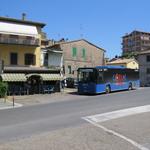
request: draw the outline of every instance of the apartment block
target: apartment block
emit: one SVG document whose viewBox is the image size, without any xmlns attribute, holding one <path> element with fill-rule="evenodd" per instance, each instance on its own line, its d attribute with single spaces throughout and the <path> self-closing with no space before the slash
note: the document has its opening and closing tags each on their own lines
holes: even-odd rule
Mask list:
<svg viewBox="0 0 150 150">
<path fill-rule="evenodd" d="M 150 50 L 146 50 L 144 51 L 143 51 L 139 53 L 138 54 L 139 68 L 140 78 L 141 86 L 150 86 Z"/>
<path fill-rule="evenodd" d="M 122 37 L 122 48 L 123 54 L 130 52 L 136 52 L 134 53 L 139 52 L 145 50 L 150 49 L 150 33 L 148 32 L 134 31 L 129 34 L 126 34 L 126 35 Z"/>
</svg>

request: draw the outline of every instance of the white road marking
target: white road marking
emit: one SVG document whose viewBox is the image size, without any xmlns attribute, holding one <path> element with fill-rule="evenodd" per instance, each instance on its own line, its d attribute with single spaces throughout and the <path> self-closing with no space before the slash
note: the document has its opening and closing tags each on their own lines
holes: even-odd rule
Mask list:
<svg viewBox="0 0 150 150">
<path fill-rule="evenodd" d="M 92 124 L 95 126 L 100 128 L 106 132 L 110 133 L 116 136 L 121 138 L 130 143 L 134 146 L 141 150 L 150 150 L 150 149 L 147 148 L 134 141 L 123 135 L 112 130 L 108 129 L 105 127 L 99 124 L 99 123 L 104 122 L 110 120 L 119 118 L 133 115 L 143 113 L 150 112 L 150 105 L 143 105 L 145 106 L 134 107 L 126 109 L 119 110 L 105 113 L 94 115 L 81 118 Z"/>
<path fill-rule="evenodd" d="M 135 107 L 119 110 L 110 112 L 99 114 L 94 115 L 85 117 L 83 118 L 87 118 L 89 120 L 96 122 L 96 123 L 101 122 L 107 121 L 110 120 L 119 118 L 128 116 L 142 113 L 149 112 L 150 112 L 150 105 L 145 105 L 143 106 Z"/>
<path fill-rule="evenodd" d="M 141 90 L 146 88 L 144 87 L 140 87 L 135 90 Z"/>
<path fill-rule="evenodd" d="M 121 134 L 109 129 L 108 129 L 105 127 L 99 124 L 94 122 L 95 121 L 92 121 L 87 118 L 83 118 L 83 119 L 97 127 L 100 128 L 106 132 L 110 133 L 128 142 L 134 146 L 135 147 L 136 147 L 141 150 L 149 150 L 149 149 L 132 140 L 133 139 L 130 139 L 127 137 L 123 135 L 121 135 Z"/>
</svg>

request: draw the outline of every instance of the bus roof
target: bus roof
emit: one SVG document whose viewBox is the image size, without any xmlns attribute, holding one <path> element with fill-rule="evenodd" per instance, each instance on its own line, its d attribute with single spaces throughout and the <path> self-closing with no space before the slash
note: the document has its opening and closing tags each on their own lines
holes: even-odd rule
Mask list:
<svg viewBox="0 0 150 150">
<path fill-rule="evenodd" d="M 129 69 L 131 68 L 127 68 L 123 66 L 113 66 L 109 65 L 107 66 L 103 66 L 89 67 L 85 67 L 81 68 L 83 67 L 79 68 L 78 67 L 78 71 L 80 69 L 95 69 L 93 68 L 100 69 Z"/>
<path fill-rule="evenodd" d="M 121 66 L 96 66 L 97 69 L 125 69 L 127 67 Z"/>
</svg>

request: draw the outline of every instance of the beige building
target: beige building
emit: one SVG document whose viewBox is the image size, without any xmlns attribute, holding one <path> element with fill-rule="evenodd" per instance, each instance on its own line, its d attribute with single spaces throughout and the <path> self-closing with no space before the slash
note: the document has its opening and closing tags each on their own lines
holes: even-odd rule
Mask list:
<svg viewBox="0 0 150 150">
<path fill-rule="evenodd" d="M 70 77 L 75 78 L 77 77 L 77 69 L 80 67 L 92 67 L 104 65 L 104 54 L 105 50 L 91 43 L 84 39 L 79 39 L 81 40 L 69 41 L 64 41 L 57 43 L 48 48 L 56 51 L 62 51 L 63 53 L 63 72 L 66 77 Z"/>
<path fill-rule="evenodd" d="M 139 65 L 137 61 L 134 59 L 125 59 L 119 58 L 115 60 L 110 62 L 107 62 L 107 65 L 120 66 L 122 66 L 128 68 L 135 69 L 139 69 Z"/>
<path fill-rule="evenodd" d="M 146 51 L 141 52 L 138 54 L 139 68 L 140 78 L 141 86 L 150 86 L 150 50 L 146 50 Z"/>
</svg>

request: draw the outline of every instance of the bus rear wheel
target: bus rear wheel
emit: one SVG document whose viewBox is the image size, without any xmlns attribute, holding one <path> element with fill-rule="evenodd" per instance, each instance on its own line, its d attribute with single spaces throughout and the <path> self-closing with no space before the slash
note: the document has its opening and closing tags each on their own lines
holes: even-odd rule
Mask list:
<svg viewBox="0 0 150 150">
<path fill-rule="evenodd" d="M 106 93 L 107 94 L 111 92 L 110 86 L 106 86 L 106 91 L 105 89 Z"/>
<path fill-rule="evenodd" d="M 132 84 L 133 83 L 129 83 L 129 85 L 128 90 L 132 90 L 133 89 Z"/>
</svg>

